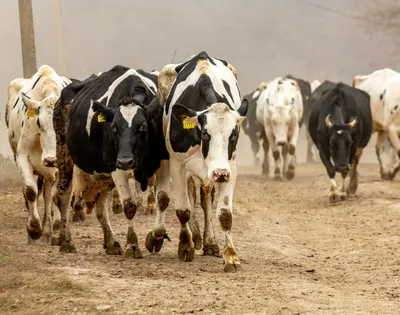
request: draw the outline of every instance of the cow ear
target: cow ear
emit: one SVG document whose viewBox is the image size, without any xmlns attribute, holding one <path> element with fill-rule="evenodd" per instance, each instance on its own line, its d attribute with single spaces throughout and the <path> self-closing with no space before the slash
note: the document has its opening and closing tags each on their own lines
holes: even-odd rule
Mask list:
<svg viewBox="0 0 400 315">
<path fill-rule="evenodd" d="M 195 111 L 186 107 L 183 105 L 179 104 L 175 104 L 172 109 L 173 113 L 177 116 L 179 117 L 186 122 L 190 124 L 194 124 L 197 125 L 199 124 L 198 119 L 198 113 Z"/>
<path fill-rule="evenodd" d="M 22 93 L 22 100 L 24 104 L 29 111 L 30 115 L 33 116 L 38 115 L 39 111 L 40 103 L 30 98 L 24 93 Z"/>
<path fill-rule="evenodd" d="M 237 111 L 238 112 L 240 116 L 245 117 L 247 113 L 248 109 L 248 107 L 249 103 L 247 99 L 243 99 L 242 103 L 241 105 Z"/>
<path fill-rule="evenodd" d="M 99 113 L 98 120 L 100 122 L 104 122 L 104 121 L 108 122 L 112 122 L 115 114 L 115 109 L 111 108 L 108 107 L 97 101 L 92 101 L 92 108 L 94 112 Z M 101 113 L 101 117 L 100 115 Z"/>
</svg>

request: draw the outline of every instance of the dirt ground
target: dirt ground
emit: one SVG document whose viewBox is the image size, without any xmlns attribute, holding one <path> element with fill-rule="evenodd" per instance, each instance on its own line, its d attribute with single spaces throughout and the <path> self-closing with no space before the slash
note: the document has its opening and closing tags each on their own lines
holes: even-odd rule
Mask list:
<svg viewBox="0 0 400 315">
<path fill-rule="evenodd" d="M 222 258 L 203 257 L 200 250 L 192 263 L 179 262 L 177 255 L 179 224 L 172 208 L 167 212 L 167 230 L 172 242 L 166 242 L 160 253 L 150 255 L 145 249 L 144 240 L 153 223 L 154 217 L 137 214 L 135 223 L 144 257 L 141 261 L 120 256 L 107 256 L 102 249 L 102 233 L 94 213 L 82 223 L 72 223 L 72 233 L 78 250 L 78 254 L 60 254 L 57 247 L 28 245 L 25 226 L 27 215 L 19 186 L 2 184 L 0 199 L 0 314 L 175 314 L 400 314 L 400 195 L 400 181 L 386 182 L 380 180 L 377 164 L 363 164 L 360 169 L 360 183 L 357 197 L 332 205 L 328 201 L 329 181 L 322 164 L 298 165 L 296 177 L 292 182 L 278 182 L 261 177 L 258 169 L 241 167 L 235 194 L 233 232 L 235 245 L 242 262 L 243 272 L 234 274 L 224 274 Z M 125 244 L 126 224 L 123 215 L 111 215 L 112 223 L 121 244 Z M 222 234 L 214 219 L 215 230 L 222 249 Z M 195 209 L 201 217 L 201 209 Z"/>
</svg>

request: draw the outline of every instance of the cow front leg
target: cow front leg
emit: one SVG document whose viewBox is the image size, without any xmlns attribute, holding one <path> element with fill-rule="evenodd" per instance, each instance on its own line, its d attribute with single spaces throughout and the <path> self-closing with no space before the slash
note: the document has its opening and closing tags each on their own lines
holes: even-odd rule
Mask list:
<svg viewBox="0 0 400 315">
<path fill-rule="evenodd" d="M 156 175 L 154 174 L 148 181 L 148 187 L 147 206 L 145 214 L 147 215 L 151 215 L 156 212 L 157 207 L 155 195 L 155 189 L 156 179 Z"/>
<path fill-rule="evenodd" d="M 269 142 L 266 136 L 264 131 L 263 131 L 261 136 L 263 143 L 262 142 L 264 153 L 264 159 L 262 167 L 262 175 L 263 175 L 269 176 Z"/>
<path fill-rule="evenodd" d="M 49 244 L 51 241 L 52 236 L 53 232 L 53 222 L 51 213 L 52 203 L 52 188 L 55 182 L 48 178 L 45 178 L 44 183 L 43 193 L 44 205 L 43 229 L 43 233 L 41 239 L 42 243 Z"/>
<path fill-rule="evenodd" d="M 96 211 L 96 216 L 103 230 L 104 236 L 104 248 L 107 254 L 112 255 L 118 255 L 122 254 L 121 246 L 120 246 L 119 242 L 115 240 L 115 234 L 112 228 L 110 223 L 108 209 L 111 198 L 111 192 L 107 188 L 103 188 L 97 198 L 95 203 Z"/>
<path fill-rule="evenodd" d="M 218 184 L 220 192 L 217 205 L 217 217 L 221 228 L 224 233 L 225 237 L 225 246 L 223 255 L 225 262 L 224 272 L 236 272 L 241 270 L 241 265 L 234 248 L 231 230 L 232 228 L 232 223 L 233 219 L 232 214 L 233 195 L 237 174 L 236 165 L 234 161 L 231 165 L 231 180 L 226 183 L 222 183 Z"/>
<path fill-rule="evenodd" d="M 212 185 L 208 186 L 202 185 L 200 189 L 201 199 L 201 205 L 203 209 L 204 213 L 204 224 L 203 247 L 203 255 L 208 256 L 213 256 L 220 257 L 220 251 L 217 243 L 215 238 L 215 234 L 213 229 L 211 209 L 212 207 L 212 197 L 211 193 L 214 186 Z"/>
<path fill-rule="evenodd" d="M 249 137 L 251 141 L 251 147 L 253 154 L 253 164 L 254 166 L 258 166 L 260 163 L 260 162 L 257 156 L 258 152 L 260 148 L 259 140 L 257 134 L 257 130 L 250 128 L 250 132 Z"/>
<path fill-rule="evenodd" d="M 282 163 L 282 158 L 279 149 L 280 148 L 273 143 L 271 143 L 272 148 L 272 152 L 274 160 L 275 165 L 274 172 L 274 179 L 277 180 L 282 180 L 282 176 L 281 169 L 280 167 Z"/>
<path fill-rule="evenodd" d="M 196 193 L 197 191 L 195 182 L 193 176 L 191 176 L 188 180 L 188 190 L 189 198 L 191 203 L 191 207 L 193 210 L 191 214 L 191 217 L 189 221 L 189 227 L 192 233 L 193 243 L 194 241 L 195 247 L 199 251 L 202 247 L 202 240 L 200 228 L 199 223 L 196 217 L 195 205 L 196 203 Z"/>
<path fill-rule="evenodd" d="M 180 188 L 177 194 L 175 203 L 176 209 L 176 214 L 181 225 L 181 229 L 179 237 L 178 256 L 180 260 L 188 262 L 193 261 L 195 253 L 195 249 L 191 231 L 188 223 L 190 219 L 191 215 L 191 206 L 189 197 L 188 192 L 188 179 L 186 170 L 183 165 L 178 162 L 173 165 L 173 181 L 175 186 Z"/>
<path fill-rule="evenodd" d="M 161 160 L 160 168 L 156 171 L 156 193 L 157 201 L 156 216 L 153 229 L 147 234 L 145 243 L 146 247 L 149 252 L 159 252 L 163 245 L 164 239 L 169 239 L 169 238 L 166 232 L 165 223 L 165 212 L 169 205 L 170 200 L 169 196 L 170 186 L 169 184 L 170 178 L 169 161 L 165 160 Z"/>
<path fill-rule="evenodd" d="M 292 135 L 289 140 L 287 150 L 286 165 L 287 163 L 286 177 L 289 181 L 295 177 L 295 173 L 296 153 L 296 149 L 299 133 L 299 126 L 296 124 Z"/>
<path fill-rule="evenodd" d="M 33 169 L 26 155 L 18 155 L 17 158 L 17 164 L 21 174 L 23 181 L 23 185 L 24 193 L 28 207 L 29 213 L 27 225 L 28 243 L 32 244 L 41 237 L 42 233 L 42 226 L 40 218 L 37 210 L 37 206 L 38 190 L 37 183 L 34 177 L 33 173 Z"/>
<path fill-rule="evenodd" d="M 388 168 L 386 164 L 384 162 L 383 164 L 382 155 L 385 141 L 387 138 L 387 133 L 382 131 L 378 131 L 376 146 L 376 153 L 380 168 L 380 170 L 381 178 L 387 180 L 391 179 L 390 173 Z"/>
<path fill-rule="evenodd" d="M 114 188 L 112 191 L 112 209 L 114 214 L 119 214 L 123 212 L 123 208 L 119 193 L 117 188 Z"/>
<path fill-rule="evenodd" d="M 120 197 L 122 201 L 123 210 L 128 221 L 128 229 L 126 245 L 125 252 L 125 257 L 132 257 L 136 259 L 143 257 L 139 247 L 138 239 L 136 233 L 134 229 L 133 220 L 137 210 L 133 195 L 134 195 L 129 185 L 129 178 L 130 176 L 128 172 L 117 169 L 116 171 L 112 173 L 112 176 Z"/>
<path fill-rule="evenodd" d="M 356 155 L 355 153 L 350 171 L 350 180 L 349 185 L 347 189 L 347 195 L 355 195 L 356 192 L 358 187 L 358 172 L 357 168 L 362 155 L 363 149 L 361 148 L 357 148 Z"/>
<path fill-rule="evenodd" d="M 337 184 L 335 178 L 335 170 L 330 160 L 329 149 L 326 145 L 324 146 L 320 144 L 319 145 L 318 149 L 319 151 L 321 160 L 326 168 L 328 175 L 330 179 L 329 201 L 328 202 L 333 203 L 341 199 L 341 195 L 338 190 Z"/>
</svg>

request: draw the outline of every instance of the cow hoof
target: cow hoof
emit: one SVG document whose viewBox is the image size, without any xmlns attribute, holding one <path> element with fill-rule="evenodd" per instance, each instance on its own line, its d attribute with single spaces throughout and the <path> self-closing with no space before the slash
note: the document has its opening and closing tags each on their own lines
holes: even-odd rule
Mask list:
<svg viewBox="0 0 400 315">
<path fill-rule="evenodd" d="M 64 242 L 60 242 L 60 252 L 67 253 L 77 253 L 76 247 L 69 241 L 62 241 Z"/>
<path fill-rule="evenodd" d="M 294 169 L 289 169 L 286 174 L 286 178 L 289 180 L 291 180 L 295 177 L 295 173 Z"/>
<path fill-rule="evenodd" d="M 74 222 L 81 222 L 85 221 L 85 216 L 83 211 L 82 210 L 80 211 L 76 211 L 73 213 L 72 220 Z"/>
<path fill-rule="evenodd" d="M 119 214 L 123 212 L 123 208 L 121 203 L 114 203 L 112 209 L 114 214 Z"/>
<path fill-rule="evenodd" d="M 156 209 L 156 203 L 154 202 L 150 203 L 148 203 L 145 213 L 145 215 L 153 215 L 156 211 L 157 207 Z"/>
<path fill-rule="evenodd" d="M 221 256 L 220 251 L 220 250 L 217 244 L 206 244 L 208 245 L 204 245 L 203 250 L 203 255 L 206 256 L 212 256 L 219 257 Z"/>
<path fill-rule="evenodd" d="M 274 176 L 274 180 L 281 181 L 283 180 L 282 176 L 278 174 L 277 174 L 275 175 Z"/>
<path fill-rule="evenodd" d="M 267 168 L 263 168 L 262 171 L 262 175 L 265 176 L 269 176 L 269 169 Z"/>
<path fill-rule="evenodd" d="M 163 245 L 164 240 L 164 236 L 163 238 L 155 238 L 152 231 L 151 232 L 150 231 L 146 237 L 145 244 L 145 245 L 148 251 L 151 253 L 160 251 Z"/>
<path fill-rule="evenodd" d="M 51 241 L 51 246 L 59 246 L 60 244 L 60 238 L 58 237 L 52 236 Z"/>
<path fill-rule="evenodd" d="M 381 173 L 381 179 L 386 180 L 391 180 L 393 179 L 392 174 L 388 173 Z"/>
<path fill-rule="evenodd" d="M 193 236 L 193 240 L 195 249 L 197 250 L 201 250 L 203 245 L 202 242 L 203 244 L 202 238 L 200 234 L 196 234 L 194 235 Z"/>
<path fill-rule="evenodd" d="M 104 245 L 104 247 L 106 250 L 106 254 L 111 255 L 120 255 L 122 254 L 122 250 L 120 245 L 119 242 L 115 241 L 111 241 Z"/>
<path fill-rule="evenodd" d="M 224 271 L 224 272 L 229 273 L 233 273 L 242 271 L 242 268 L 240 264 L 225 264 Z"/>
<path fill-rule="evenodd" d="M 333 194 L 334 195 L 330 195 L 329 198 L 329 202 L 331 203 L 335 203 L 339 201 L 340 201 L 341 197 L 339 195 Z"/>
<path fill-rule="evenodd" d="M 179 244 L 178 251 L 178 256 L 181 261 L 190 262 L 192 262 L 194 258 L 195 253 L 195 249 L 193 248 L 182 248 Z"/>
<path fill-rule="evenodd" d="M 58 219 L 54 221 L 53 224 L 53 231 L 60 230 L 61 225 L 61 221 Z"/>
<path fill-rule="evenodd" d="M 40 243 L 44 245 L 46 245 L 51 244 L 52 234 L 53 233 L 50 233 L 46 232 L 45 234 L 44 232 L 39 240 Z"/>
<path fill-rule="evenodd" d="M 135 259 L 142 259 L 143 257 L 143 255 L 140 250 L 136 245 L 132 244 L 131 244 L 129 245 L 128 245 L 126 250 L 125 253 L 125 257 L 131 257 Z"/>
<path fill-rule="evenodd" d="M 29 225 L 27 227 L 27 231 L 30 239 L 31 238 L 32 240 L 36 240 L 40 238 L 42 234 L 42 230 L 39 223 L 34 221 Z"/>
</svg>

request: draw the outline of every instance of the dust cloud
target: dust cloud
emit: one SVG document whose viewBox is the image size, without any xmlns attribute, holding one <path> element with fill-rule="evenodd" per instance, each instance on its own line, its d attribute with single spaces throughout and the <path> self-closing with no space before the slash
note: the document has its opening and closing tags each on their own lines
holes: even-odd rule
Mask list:
<svg viewBox="0 0 400 315">
<path fill-rule="evenodd" d="M 209 54 L 228 60 L 235 66 L 239 75 L 239 83 L 243 95 L 251 91 L 262 81 L 289 73 L 308 80 L 320 79 L 341 80 L 349 83 L 355 74 L 368 73 L 379 68 L 392 66 L 388 58 L 391 47 L 382 47 L 378 39 L 368 37 L 357 21 L 349 16 L 358 15 L 357 1 L 353 0 L 262 0 L 242 1 L 238 0 L 200 1 L 176 0 L 164 1 L 93 0 L 61 1 L 67 72 L 59 74 L 82 79 L 93 73 L 104 71 L 117 64 L 148 70 L 159 69 L 167 63 L 185 60 L 190 55 L 205 49 Z M 7 100 L 7 85 L 12 79 L 22 76 L 21 52 L 17 1 L 1 1 L 0 37 L 2 50 L 0 86 L 0 97 L 5 105 Z M 33 0 L 34 18 L 38 66 L 46 63 L 58 70 L 56 39 L 51 1 Z M 238 157 L 239 164 L 250 165 L 253 160 L 247 136 L 243 133 L 240 138 Z M 4 118 L 4 104 L 1 109 L 0 142 L 0 153 L 10 155 Z M 368 149 L 363 160 L 375 161 L 372 140 Z M 303 129 L 299 147 L 299 163 L 305 150 Z"/>
</svg>

